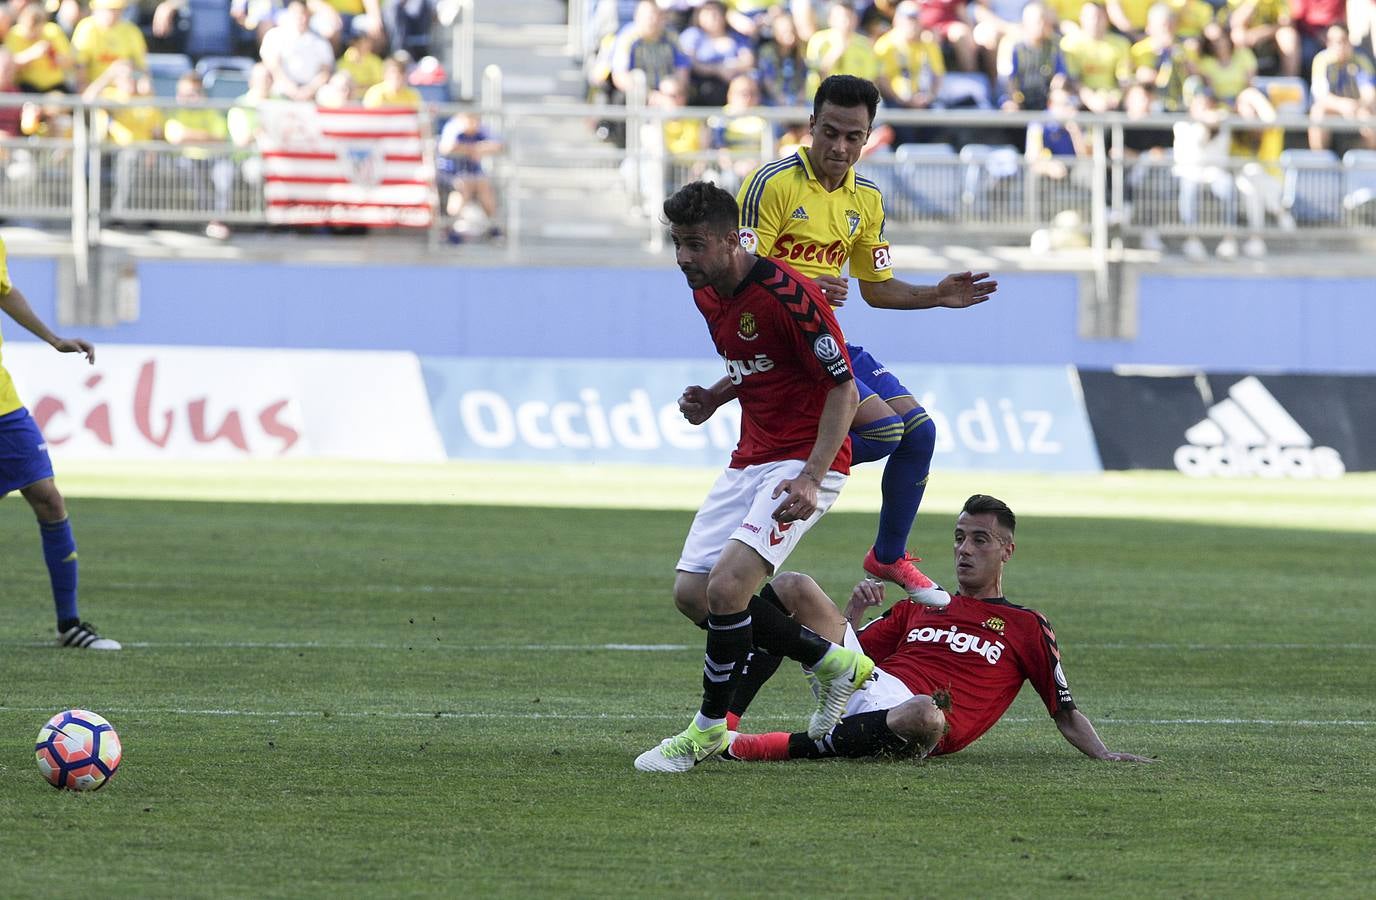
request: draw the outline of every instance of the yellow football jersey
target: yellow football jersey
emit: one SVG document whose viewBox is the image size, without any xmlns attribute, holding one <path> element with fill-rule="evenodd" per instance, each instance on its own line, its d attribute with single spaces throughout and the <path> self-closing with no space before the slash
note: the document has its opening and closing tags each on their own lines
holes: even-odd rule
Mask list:
<svg viewBox="0 0 1376 900">
<path fill-rule="evenodd" d="M 1129 64 L 1131 46 L 1127 39 L 1115 34 L 1106 34 L 1103 39 L 1095 40 L 1082 31 L 1077 30 L 1061 38 L 1061 49 L 1072 79 L 1093 90 L 1115 90 L 1132 79 Z"/>
<path fill-rule="evenodd" d="M 880 78 L 895 96 L 906 98 L 921 91 L 930 93 L 934 77 L 945 75 L 945 66 L 941 48 L 935 39 L 925 36 L 907 45 L 900 42 L 894 32 L 890 31 L 879 37 L 873 46 L 880 63 Z"/>
<path fill-rule="evenodd" d="M 365 93 L 362 100 L 362 105 L 367 108 L 400 107 L 412 107 L 419 108 L 422 104 L 422 99 L 418 91 L 408 86 L 401 87 L 394 93 L 383 83 L 378 83 L 369 88 Z"/>
<path fill-rule="evenodd" d="M 13 412 L 22 406 L 12 379 L 3 364 L 3 334 L 0 332 L 0 416 Z M 12 288 L 8 272 L 7 253 L 2 239 L 0 239 L 0 295 L 8 295 Z"/>
<path fill-rule="evenodd" d="M 48 22 L 41 27 L 38 35 L 31 37 L 20 34 L 18 27 L 11 28 L 4 38 L 3 45 L 13 56 L 22 53 L 41 41 L 46 41 L 49 48 L 45 54 L 24 64 L 19 68 L 18 80 L 42 91 L 64 88 L 66 74 L 60 62 L 71 55 L 71 47 L 66 35 L 56 23 Z"/>
<path fill-rule="evenodd" d="M 122 59 L 129 61 L 135 70 L 147 71 L 147 49 L 142 33 L 137 26 L 123 19 L 110 28 L 103 28 L 91 17 L 79 22 L 73 32 L 71 43 L 77 65 L 87 67 L 86 78 L 93 82 L 115 62 Z"/>
<path fill-rule="evenodd" d="M 840 274 L 848 259 L 851 275 L 862 281 L 881 282 L 893 278 L 890 247 L 883 233 L 885 220 L 880 187 L 851 169 L 840 187 L 829 193 L 815 174 L 806 148 L 800 148 L 795 154 L 761 166 L 748 177 L 739 192 L 741 246 L 760 256 L 782 260 L 809 277 Z"/>
</svg>

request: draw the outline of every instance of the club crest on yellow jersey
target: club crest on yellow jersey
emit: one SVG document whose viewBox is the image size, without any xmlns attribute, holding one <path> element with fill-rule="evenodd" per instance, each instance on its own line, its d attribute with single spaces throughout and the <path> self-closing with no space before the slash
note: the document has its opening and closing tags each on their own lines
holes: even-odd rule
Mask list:
<svg viewBox="0 0 1376 900">
<path fill-rule="evenodd" d="M 852 209 L 846 209 L 845 216 L 848 226 L 848 235 L 853 237 L 861 222 L 861 215 L 859 211 Z"/>
</svg>

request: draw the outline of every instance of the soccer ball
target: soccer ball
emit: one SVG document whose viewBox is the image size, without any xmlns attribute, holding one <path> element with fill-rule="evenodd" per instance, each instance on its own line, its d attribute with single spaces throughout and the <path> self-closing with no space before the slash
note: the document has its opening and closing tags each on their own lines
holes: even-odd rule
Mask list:
<svg viewBox="0 0 1376 900">
<path fill-rule="evenodd" d="M 115 773 L 122 759 L 122 747 L 118 736 L 109 722 L 101 716 L 82 709 L 70 709 L 54 716 L 40 729 L 35 748 L 37 765 L 44 778 L 55 787 L 79 791 L 100 789 Z"/>
</svg>

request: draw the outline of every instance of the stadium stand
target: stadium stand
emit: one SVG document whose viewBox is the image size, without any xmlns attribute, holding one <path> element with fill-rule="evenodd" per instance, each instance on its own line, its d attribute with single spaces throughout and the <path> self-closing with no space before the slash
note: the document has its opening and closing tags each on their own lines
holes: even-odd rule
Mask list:
<svg viewBox="0 0 1376 900">
<path fill-rule="evenodd" d="M 421 95 L 432 139 L 451 115 L 477 103 L 478 74 L 491 62 L 482 103 L 485 124 L 503 140 L 504 156 L 490 163 L 493 184 L 511 209 L 507 238 L 514 245 L 525 232 L 549 239 L 601 235 L 636 247 L 659 240 L 654 196 L 645 186 L 748 167 L 784 149 L 809 111 L 805 96 L 789 106 L 741 109 L 687 108 L 687 116 L 728 135 L 739 117 L 763 137 L 756 160 L 745 141 L 733 149 L 730 168 L 713 153 L 692 160 L 636 138 L 661 128 L 669 107 L 654 101 L 657 85 L 593 116 L 558 106 L 585 99 L 587 85 L 562 52 L 583 60 L 600 42 L 610 67 L 618 41 L 626 39 L 638 4 L 632 0 L 591 0 L 567 4 L 568 13 L 588 16 L 577 40 L 571 32 L 566 46 L 549 26 L 560 22 L 566 5 L 557 0 L 512 4 L 494 0 L 408 3 L 419 16 L 394 47 L 377 47 L 379 57 L 397 49 L 431 49 L 438 58 L 411 59 L 411 86 Z M 1066 208 L 1089 213 L 1087 194 L 1096 177 L 1116 186 L 1108 212 L 1130 241 L 1158 227 L 1176 237 L 1189 228 L 1222 229 L 1217 219 L 1205 215 L 1196 226 L 1179 222 L 1177 179 L 1167 150 L 1172 119 L 1160 112 L 1180 73 L 1143 88 L 1134 81 L 1146 75 L 1162 80 L 1162 70 L 1122 72 L 1122 93 L 1149 94 L 1150 117 L 1106 120 L 1081 108 L 1072 114 L 1086 136 L 1100 124 L 1110 160 L 1083 157 L 1070 180 L 1048 175 L 1021 151 L 1027 117 L 1002 121 L 993 115 L 995 90 L 981 57 L 977 70 L 962 70 L 960 55 L 948 41 L 942 49 L 948 66 L 932 111 L 881 109 L 882 122 L 903 126 L 887 148 L 869 148 L 863 170 L 889 193 L 889 227 L 895 234 L 933 232 L 945 221 L 1028 236 Z M 1360 122 L 1334 123 L 1336 154 L 1305 155 L 1309 86 L 1304 78 L 1279 76 L 1274 59 L 1262 58 L 1261 73 L 1250 83 L 1274 106 L 1277 122 L 1250 129 L 1274 140 L 1235 141 L 1229 168 L 1259 162 L 1277 183 L 1301 230 L 1348 238 L 1371 237 L 1372 158 L 1352 149 Z M 150 54 L 148 72 L 165 116 L 173 110 L 176 79 L 190 67 L 201 74 L 209 103 L 225 106 L 248 91 L 247 70 L 256 60 L 237 43 L 245 33 L 222 0 L 188 0 L 187 54 Z M 806 24 L 754 3 L 747 24 L 723 37 L 775 66 L 777 53 L 759 53 L 786 20 L 803 38 Z M 688 70 L 682 33 L 703 16 L 687 14 L 696 4 L 668 4 L 663 45 L 652 67 L 685 80 Z M 156 194 L 173 190 L 141 170 L 138 184 L 123 199 L 147 221 L 187 222 L 197 213 Z M 56 194 L 40 201 L 37 182 L 0 191 L 0 215 L 57 220 L 72 211 Z M 263 223 L 262 188 L 246 177 L 228 218 L 238 226 Z M 893 3 L 863 9 L 866 34 L 885 34 Z M 341 103 L 359 102 L 363 87 L 334 76 L 325 90 Z M 44 121 L 61 121 L 32 103 L 25 134 L 52 135 Z M 15 172 L 43 171 L 49 151 L 24 153 Z M 250 172 L 258 163 L 250 144 L 226 150 Z M 614 141 L 601 143 L 587 125 L 600 119 Z M 131 152 L 157 157 L 161 136 Z M 475 22 L 466 44 L 451 30 Z M 1148 140 L 1148 131 L 1166 132 L 1165 145 Z M 728 3 L 728 25 L 743 21 Z M 1120 164 L 1119 140 L 1131 151 Z M 826 28 L 824 14 L 809 27 Z"/>
<path fill-rule="evenodd" d="M 1351 150 L 1343 155 L 1345 182 L 1343 200 L 1343 207 L 1350 211 L 1358 210 L 1368 206 L 1370 211 L 1375 213 L 1376 202 L 1376 151 L 1368 150 Z"/>
<path fill-rule="evenodd" d="M 153 92 L 157 97 L 175 97 L 177 81 L 184 74 L 194 69 L 190 55 L 178 53 L 151 53 L 147 55 L 148 72 L 152 80 Z"/>
<path fill-rule="evenodd" d="M 1295 150 L 1283 151 L 1279 160 L 1284 172 L 1283 204 L 1299 225 L 1337 224 L 1341 219 L 1344 178 L 1337 156 L 1329 150 Z"/>
</svg>

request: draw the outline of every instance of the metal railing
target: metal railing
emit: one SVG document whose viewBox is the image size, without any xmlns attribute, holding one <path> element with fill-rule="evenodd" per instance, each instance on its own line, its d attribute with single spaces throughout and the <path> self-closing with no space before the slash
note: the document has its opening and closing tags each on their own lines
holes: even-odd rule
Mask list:
<svg viewBox="0 0 1376 900">
<path fill-rule="evenodd" d="M 1179 117 L 1077 116 L 1091 152 L 1077 158 L 1029 159 L 1016 147 L 1026 126 L 1045 118 L 1030 114 L 952 112 L 924 113 L 885 113 L 884 123 L 922 129 L 937 139 L 878 151 L 861 160 L 859 170 L 883 188 L 890 237 L 917 236 L 960 228 L 1025 238 L 1040 229 L 1072 222 L 1090 246 L 1104 250 L 1112 237 L 1140 238 L 1147 234 L 1221 236 L 1237 232 L 1376 237 L 1376 155 L 1351 154 L 1345 162 L 1231 160 L 1202 172 L 1171 160 L 1168 147 L 1155 154 L 1131 155 L 1128 137 L 1144 128 L 1167 133 Z M 64 100 L 73 136 L 0 139 L 0 215 L 7 219 L 72 223 L 74 244 L 89 246 L 105 222 L 266 224 L 258 151 L 227 144 L 190 149 L 156 141 L 121 147 L 97 138 L 90 124 L 93 111 L 122 105 Z M 605 216 L 617 194 L 625 203 L 619 226 L 657 250 L 664 236 L 657 212 L 667 192 L 694 178 L 708 177 L 733 190 L 750 169 L 780 153 L 774 131 L 764 128 L 758 150 L 667 152 L 662 130 L 669 119 L 721 116 L 721 110 L 665 110 L 646 107 L 635 91 L 627 107 L 594 107 L 584 104 L 502 104 L 500 71 L 490 66 L 484 73 L 478 112 L 497 135 L 528 134 L 535 123 L 582 137 L 554 153 L 539 140 L 507 137 L 507 152 L 490 166 L 503 206 L 509 244 L 516 245 L 544 225 L 520 201 L 552 186 L 599 197 L 585 213 Z M 587 137 L 598 119 L 623 127 L 625 147 Z M 806 110 L 759 109 L 747 112 L 779 126 L 805 119 Z M 438 123 L 468 105 L 433 106 L 427 152 L 433 156 Z M 1267 124 L 1301 139 L 1309 121 L 1291 117 Z M 1331 131 L 1351 135 L 1360 123 L 1339 123 Z M 229 109 L 233 101 L 206 101 L 206 108 Z M 564 224 L 563 231 L 577 238 L 577 222 Z M 0 105 L 17 105 L 23 98 L 0 97 Z M 168 102 L 151 97 L 143 106 Z"/>
</svg>

